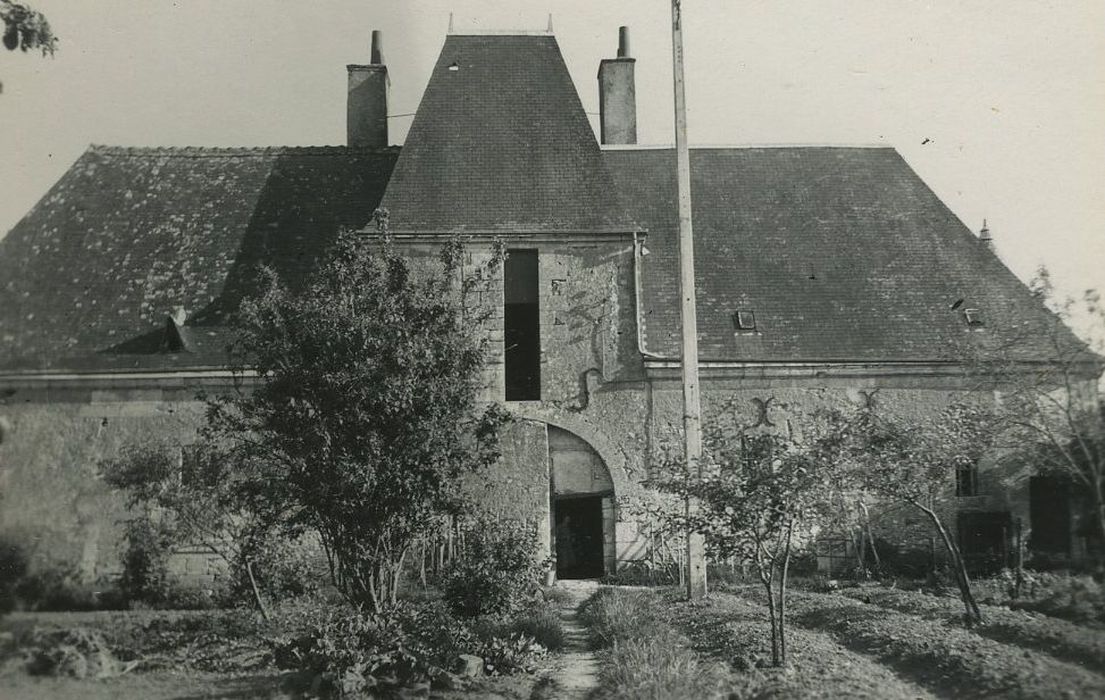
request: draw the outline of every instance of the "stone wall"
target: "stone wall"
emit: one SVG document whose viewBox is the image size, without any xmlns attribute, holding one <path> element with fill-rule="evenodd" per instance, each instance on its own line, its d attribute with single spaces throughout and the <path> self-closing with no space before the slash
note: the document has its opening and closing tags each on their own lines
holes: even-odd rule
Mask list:
<svg viewBox="0 0 1105 700">
<path fill-rule="evenodd" d="M 127 514 L 123 498 L 104 483 L 97 469 L 100 462 L 118 455 L 123 446 L 158 441 L 183 444 L 193 443 L 202 417 L 202 405 L 193 399 L 194 389 L 104 389 L 16 390 L 0 408 L 0 412 L 11 427 L 0 446 L 0 534 L 24 545 L 35 568 L 71 568 L 85 582 L 116 574 L 120 568 L 121 522 Z"/>
<path fill-rule="evenodd" d="M 466 488 L 494 512 L 548 524 L 550 510 L 548 425 L 571 432 L 595 450 L 608 470 L 615 494 L 609 512 L 615 523 L 611 557 L 623 562 L 647 556 L 648 544 L 633 513 L 651 496 L 642 483 L 665 450 L 679 450 L 682 428 L 682 398 L 677 363 L 644 362 L 637 343 L 634 246 L 627 239 L 534 241 L 517 246 L 539 250 L 542 400 L 506 404 L 519 420 L 504 436 L 504 458 L 498 467 L 468 481 Z M 18 384 L 0 407 L 0 419 L 6 423 L 0 450 L 0 531 L 29 543 L 38 560 L 70 561 L 89 579 L 117 569 L 121 499 L 108 491 L 94 471 L 97 461 L 115 454 L 123 444 L 154 439 L 191 442 L 202 419 L 202 405 L 193 398 L 202 381 L 171 376 L 145 382 L 73 381 L 61 389 L 48 382 Z M 750 430 L 800 434 L 816 409 L 874 403 L 881 409 L 905 417 L 932 414 L 965 395 L 966 384 L 951 371 L 876 363 L 857 367 L 811 364 L 804 367 L 747 366 L 702 367 L 703 408 L 706 421 L 726 410 Z M 995 469 L 984 466 L 980 483 L 982 495 L 973 499 L 944 498 L 949 527 L 959 509 L 1005 510 L 1028 525 L 1027 467 Z M 471 297 L 488 312 L 483 327 L 490 341 L 485 400 L 503 400 L 503 294 L 501 269 Z M 886 506 L 875 509 L 876 534 L 912 547 L 929 547 L 931 530 L 918 513 Z M 473 269 L 488 260 L 491 248 L 472 244 L 465 267 Z M 437 245 L 422 243 L 410 247 L 427 264 L 436 257 Z M 543 552 L 551 552 L 549 527 L 540 528 Z M 993 401 L 992 395 L 974 394 L 979 401 Z"/>
</svg>

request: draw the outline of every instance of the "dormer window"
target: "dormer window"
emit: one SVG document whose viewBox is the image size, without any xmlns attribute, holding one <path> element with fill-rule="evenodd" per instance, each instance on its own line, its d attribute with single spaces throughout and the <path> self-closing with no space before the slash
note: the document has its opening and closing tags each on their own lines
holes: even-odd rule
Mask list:
<svg viewBox="0 0 1105 700">
<path fill-rule="evenodd" d="M 984 325 L 981 312 L 978 308 L 967 308 L 963 310 L 964 319 L 968 327 L 973 328 L 979 328 Z"/>
<path fill-rule="evenodd" d="M 756 331 L 756 320 L 754 311 L 747 309 L 742 309 L 735 312 L 732 317 L 734 330 L 740 332 L 752 332 Z"/>
</svg>

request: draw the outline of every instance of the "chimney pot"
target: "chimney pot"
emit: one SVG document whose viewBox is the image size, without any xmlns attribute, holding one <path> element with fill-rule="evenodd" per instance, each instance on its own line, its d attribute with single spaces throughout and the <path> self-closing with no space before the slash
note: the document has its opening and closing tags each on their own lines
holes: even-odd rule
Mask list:
<svg viewBox="0 0 1105 700">
<path fill-rule="evenodd" d="M 380 30 L 373 30 L 371 33 L 371 41 L 370 64 L 375 65 L 383 65 L 382 50 L 382 34 Z"/>
<path fill-rule="evenodd" d="M 619 43 L 617 55 L 618 58 L 630 58 L 630 41 L 629 28 L 626 26 L 619 26 Z"/>
<path fill-rule="evenodd" d="M 382 48 L 382 35 L 378 29 L 371 32 L 371 44 L 370 63 L 366 65 L 348 64 L 347 103 L 347 142 L 348 146 L 383 148 L 388 146 L 387 97 L 389 82 L 387 68 L 383 63 Z"/>
</svg>

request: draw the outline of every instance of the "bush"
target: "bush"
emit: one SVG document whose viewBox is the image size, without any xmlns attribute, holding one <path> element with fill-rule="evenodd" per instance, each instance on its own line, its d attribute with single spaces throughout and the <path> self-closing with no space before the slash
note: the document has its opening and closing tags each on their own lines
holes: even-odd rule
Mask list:
<svg viewBox="0 0 1105 700">
<path fill-rule="evenodd" d="M 378 694 L 385 695 L 429 678 L 432 668 L 406 649 L 403 631 L 394 618 L 352 611 L 343 611 L 339 614 L 330 614 L 318 622 L 304 635 L 287 641 L 276 650 L 275 657 L 281 667 L 303 671 L 312 675 L 319 691 L 335 695 Z"/>
<path fill-rule="evenodd" d="M 168 571 L 168 561 L 172 551 L 173 542 L 169 530 L 143 517 L 127 521 L 125 534 L 126 544 L 122 558 L 123 572 L 118 584 L 124 595 L 131 601 L 139 601 L 153 605 L 160 603 L 167 598 L 170 590 L 170 581 Z"/>
<path fill-rule="evenodd" d="M 74 571 L 70 568 L 56 566 L 27 573 L 14 584 L 13 595 L 15 605 L 20 608 L 35 611 L 88 611 L 100 609 L 126 609 L 125 597 L 119 592 L 113 583 L 99 582 L 92 584 L 79 582 Z"/>
<path fill-rule="evenodd" d="M 546 656 L 547 650 L 532 637 L 522 634 L 513 634 L 506 637 L 494 637 L 482 647 L 479 654 L 484 660 L 486 672 L 491 675 L 509 675 L 517 673 L 534 673 L 538 668 L 539 662 Z"/>
<path fill-rule="evenodd" d="M 243 546 L 231 568 L 227 603 L 254 605 L 254 594 L 249 575 L 250 569 L 262 595 L 272 600 L 291 599 L 318 593 L 322 583 L 327 577 L 319 565 L 317 552 L 312 552 L 310 544 L 302 539 L 291 541 L 268 534 L 257 536 Z"/>
<path fill-rule="evenodd" d="M 444 599 L 453 613 L 463 617 L 475 617 L 483 615 L 513 613 L 519 610 L 536 595 L 544 568 L 536 559 L 537 541 L 535 529 L 509 521 L 479 520 L 466 532 L 463 550 L 445 573 L 443 584 Z"/>
<path fill-rule="evenodd" d="M 468 622 L 459 620 L 451 615 L 447 605 L 440 601 L 414 605 L 399 605 L 395 611 L 396 621 L 405 634 L 408 648 L 432 665 L 448 669 L 453 667 L 461 654 L 476 653 L 482 644 L 476 632 Z M 493 636 L 498 629 L 491 625 L 487 637 Z"/>
</svg>

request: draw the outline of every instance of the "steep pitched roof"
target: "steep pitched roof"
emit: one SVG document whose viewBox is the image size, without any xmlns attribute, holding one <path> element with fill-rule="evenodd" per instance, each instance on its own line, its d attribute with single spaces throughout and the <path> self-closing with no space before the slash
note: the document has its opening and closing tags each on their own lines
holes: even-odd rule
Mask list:
<svg viewBox="0 0 1105 700">
<path fill-rule="evenodd" d="M 957 219 L 892 148 L 883 148 L 784 147 L 693 149 L 691 159 L 700 354 L 704 360 L 936 360 L 961 358 L 963 344 L 997 343 L 1010 337 L 1005 333 L 1034 325 L 1043 333 L 1055 320 L 1025 286 Z M 649 254 L 642 263 L 644 334 L 646 350 L 667 357 L 679 357 L 678 229 L 674 151 L 670 149 L 612 149 L 603 155 L 633 216 L 647 229 Z M 735 331 L 732 314 L 742 308 L 755 312 L 756 333 Z M 969 330 L 962 315 L 965 308 L 980 309 L 985 325 L 978 333 Z M 1048 357 L 1042 344 L 1019 347 L 1025 357 Z"/>
<path fill-rule="evenodd" d="M 445 41 L 381 205 L 389 210 L 393 230 L 427 232 L 460 231 L 547 232 L 570 231 L 630 231 L 636 228 L 619 204 L 596 141 L 555 39 L 550 35 L 450 35 Z"/>
<path fill-rule="evenodd" d="M 378 151 L 340 147 L 239 149 L 156 149 L 90 147 L 36 206 L 0 242 L 0 367 L 42 367 L 217 366 L 225 363 L 225 318 L 254 287 L 256 265 L 269 263 L 295 284 L 341 227 L 361 228 L 370 220 L 395 161 L 396 149 Z M 188 311 L 187 342 L 183 352 L 157 353 L 164 340 L 166 318 L 179 306 Z"/>
</svg>

